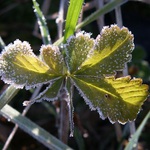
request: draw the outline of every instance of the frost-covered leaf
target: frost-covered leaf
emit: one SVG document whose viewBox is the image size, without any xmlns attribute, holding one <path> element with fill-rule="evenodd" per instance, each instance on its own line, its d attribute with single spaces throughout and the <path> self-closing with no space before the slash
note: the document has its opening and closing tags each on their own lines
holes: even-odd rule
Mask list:
<svg viewBox="0 0 150 150">
<path fill-rule="evenodd" d="M 97 110 L 101 118 L 104 119 L 108 117 L 111 122 L 115 122 L 117 121 L 123 124 L 127 122 L 135 119 L 137 115 L 140 110 L 141 106 L 145 100 L 148 95 L 148 86 L 143 84 L 141 79 L 133 79 L 131 80 L 129 76 L 116 79 L 114 77 L 98 78 L 94 78 L 86 76 L 75 76 L 77 77 L 72 77 L 75 84 L 75 85 L 86 102 L 92 110 Z"/>
<path fill-rule="evenodd" d="M 13 43 L 15 44 L 9 44 L 3 51 L 0 57 L 0 75 L 2 76 L 2 80 L 6 83 L 11 84 L 18 88 L 22 88 L 25 86 L 27 89 L 38 85 L 42 83 L 46 83 L 50 81 L 51 80 L 55 80 L 53 79 L 58 78 L 58 76 L 52 72 L 51 73 L 50 67 L 43 62 L 38 59 L 37 56 L 34 55 L 33 51 L 30 46 L 29 43 L 25 42 L 21 42 L 20 40 L 17 40 Z"/>
<path fill-rule="evenodd" d="M 36 101 L 34 102 L 39 102 L 43 100 L 51 101 L 58 100 L 59 94 L 59 92 L 62 86 L 63 78 L 59 78 L 61 79 L 56 80 L 48 86 L 46 88 L 43 92 L 38 95 L 39 96 L 34 99 Z"/>
<path fill-rule="evenodd" d="M 124 27 L 120 29 L 117 25 L 113 25 L 109 28 L 110 27 L 104 27 L 100 35 L 96 38 L 95 45 L 94 49 L 90 53 L 87 58 L 82 64 L 79 68 L 78 72 L 76 74 L 88 75 L 97 76 L 108 75 L 106 74 L 111 75 L 115 73 L 115 71 L 122 70 L 124 69 L 125 63 L 129 62 L 131 59 L 131 51 L 132 53 L 134 47 L 133 40 L 133 35 L 129 32 L 127 28 Z"/>
<path fill-rule="evenodd" d="M 94 44 L 94 40 L 90 38 L 90 34 L 82 32 L 79 32 L 79 33 L 75 35 L 77 36 L 71 36 L 68 40 L 66 45 L 64 46 L 66 51 L 67 57 L 67 63 L 69 71 L 72 73 L 78 70 L 79 66 L 84 62 L 87 57 L 87 55 L 92 48 L 93 48 Z"/>
<path fill-rule="evenodd" d="M 46 64 L 50 67 L 50 71 L 54 73 L 52 74 L 61 75 L 62 75 L 64 71 L 64 60 L 62 55 L 59 49 L 59 47 L 50 45 L 43 45 L 41 48 L 41 55 Z"/>
</svg>

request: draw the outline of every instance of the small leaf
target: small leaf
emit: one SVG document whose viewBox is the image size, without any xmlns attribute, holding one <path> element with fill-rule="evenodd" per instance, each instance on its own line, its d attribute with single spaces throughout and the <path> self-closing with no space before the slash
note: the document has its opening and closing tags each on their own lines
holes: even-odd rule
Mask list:
<svg viewBox="0 0 150 150">
<path fill-rule="evenodd" d="M 50 67 L 50 71 L 54 73 L 52 74 L 60 75 L 64 74 L 64 72 L 63 74 L 64 70 L 63 66 L 65 66 L 63 57 L 57 46 L 47 45 L 45 46 L 44 44 L 41 48 L 41 55 L 46 64 Z"/>
<path fill-rule="evenodd" d="M 129 76 L 116 79 L 114 77 L 98 78 L 94 78 L 86 76 L 75 76 L 77 77 L 72 77 L 75 84 L 75 85 L 81 94 L 85 101 L 90 107 L 93 110 L 97 110 L 101 118 L 105 119 L 107 116 L 112 123 L 113 123 L 117 121 L 123 124 L 127 122 L 135 119 L 137 115 L 140 110 L 141 106 L 145 100 L 148 95 L 148 86 L 146 85 L 142 85 L 142 80 L 140 79 L 135 79 L 131 80 Z"/>
<path fill-rule="evenodd" d="M 88 58 L 84 61 L 76 74 L 88 75 L 97 76 L 107 75 L 112 75 L 116 72 L 115 71 L 123 70 L 125 63 L 129 62 L 131 59 L 131 51 L 132 53 L 134 47 L 133 40 L 133 35 L 129 32 L 127 28 L 123 27 L 121 30 L 117 25 L 112 25 L 110 28 L 108 27 L 103 28 L 101 35 L 98 36 L 95 42 L 95 46 L 88 56 Z"/>
<path fill-rule="evenodd" d="M 94 44 L 94 40 L 90 38 L 90 34 L 82 32 L 80 32 L 75 35 L 77 36 L 72 36 L 67 40 L 67 44 L 64 45 L 65 49 L 66 49 L 67 59 L 68 68 L 71 73 L 75 72 L 76 71 L 77 71 L 80 66 L 85 60 L 87 57 L 87 55 L 92 48 L 93 48 Z"/>
<path fill-rule="evenodd" d="M 35 102 L 39 102 L 43 100 L 51 101 L 58 100 L 59 94 L 59 92 L 62 86 L 63 78 L 61 78 L 57 80 L 52 83 L 48 86 L 47 86 L 45 90 L 38 95 L 39 96 L 34 99 Z"/>
<path fill-rule="evenodd" d="M 23 88 L 24 86 L 28 89 L 39 85 L 42 83 L 46 83 L 57 78 L 58 76 L 54 74 L 46 64 L 38 59 L 34 54 L 28 42 L 21 42 L 20 40 L 16 40 L 13 44 L 8 45 L 2 53 L 2 54 L 0 57 L 0 75 L 2 76 L 2 80 L 6 83 L 11 84 L 16 87 L 19 88 Z"/>
</svg>

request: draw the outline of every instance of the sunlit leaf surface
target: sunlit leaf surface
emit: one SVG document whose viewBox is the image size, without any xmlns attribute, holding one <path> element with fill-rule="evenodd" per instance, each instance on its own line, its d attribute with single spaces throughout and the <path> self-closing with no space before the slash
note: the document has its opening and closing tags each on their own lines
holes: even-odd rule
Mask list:
<svg viewBox="0 0 150 150">
<path fill-rule="evenodd" d="M 35 56 L 30 46 L 27 42 L 21 42 L 20 40 L 16 40 L 14 43 L 7 46 L 1 55 L 0 60 L 0 73 L 2 77 L 3 81 L 4 81 L 9 84 L 11 84 L 18 88 L 23 88 L 24 86 L 28 89 L 29 88 L 34 87 L 42 83 L 46 83 L 53 79 L 58 78 L 57 74 L 54 74 L 51 70 L 49 66 L 43 62 L 39 60 L 37 56 Z"/>
<path fill-rule="evenodd" d="M 123 70 L 124 67 L 126 62 L 129 62 L 131 59 L 131 51 L 132 53 L 134 47 L 133 40 L 133 35 L 129 32 L 127 28 L 123 27 L 121 30 L 118 26 L 114 25 L 112 25 L 110 28 L 108 27 L 103 28 L 103 29 L 100 36 L 99 34 L 95 42 L 95 47 L 92 49 L 87 58 L 82 64 L 77 72 L 77 74 L 90 75 L 96 76 L 100 76 L 108 74 L 108 75 L 116 73 L 114 72 L 116 71 Z"/>
<path fill-rule="evenodd" d="M 148 86 L 146 85 L 142 85 L 142 83 L 141 79 L 135 79 L 131 80 L 129 76 L 116 79 L 114 77 L 98 78 L 94 78 L 86 76 L 77 76 L 72 78 L 75 83 L 75 85 L 86 102 L 92 110 L 97 110 L 101 118 L 105 119 L 107 116 L 112 123 L 118 121 L 123 124 L 127 122 L 127 121 L 134 120 L 142 105 L 148 94 L 147 89 L 148 91 Z"/>
<path fill-rule="evenodd" d="M 19 88 L 23 88 L 24 86 L 28 89 L 32 87 L 47 83 L 48 87 L 33 100 L 36 101 L 40 101 L 45 100 L 52 101 L 59 98 L 62 90 L 65 90 L 67 95 L 66 100 L 68 102 L 71 133 L 73 132 L 73 113 L 72 90 L 74 85 L 78 90 L 81 95 L 92 110 L 97 110 L 102 119 L 108 118 L 113 123 L 117 121 L 123 124 L 127 122 L 135 119 L 143 103 L 148 95 L 148 86 L 143 84 L 141 79 L 131 79 L 129 76 L 115 79 L 114 75 L 116 70 L 123 70 L 125 64 L 131 60 L 131 54 L 134 48 L 133 39 L 133 35 L 124 27 L 120 29 L 117 25 L 113 25 L 110 27 L 104 27 L 100 35 L 97 36 L 96 40 L 90 38 L 90 34 L 84 32 L 80 32 L 68 39 L 66 44 L 63 44 L 61 48 L 51 45 L 42 46 L 40 52 L 42 60 L 35 56 L 30 46 L 27 42 L 22 42 L 17 40 L 12 44 L 6 47 L 3 51 L 0 57 L 0 74 L 5 82 L 13 85 Z"/>
<path fill-rule="evenodd" d="M 41 55 L 46 64 L 49 66 L 50 72 L 51 72 L 56 75 L 60 75 L 59 76 L 63 74 L 64 68 L 63 69 L 64 65 L 64 60 L 62 55 L 58 47 L 57 46 L 47 45 L 46 46 L 42 46 L 40 52 L 41 50 Z"/>
<path fill-rule="evenodd" d="M 65 44 L 65 48 L 67 56 L 67 63 L 69 68 L 68 68 L 71 73 L 75 72 L 76 71 L 77 71 L 80 66 L 85 60 L 86 59 L 89 52 L 93 47 L 94 45 L 94 40 L 90 38 L 90 34 L 84 33 L 85 32 L 81 32 L 79 33 L 75 36 L 71 36 L 68 40 L 66 46 Z"/>
</svg>

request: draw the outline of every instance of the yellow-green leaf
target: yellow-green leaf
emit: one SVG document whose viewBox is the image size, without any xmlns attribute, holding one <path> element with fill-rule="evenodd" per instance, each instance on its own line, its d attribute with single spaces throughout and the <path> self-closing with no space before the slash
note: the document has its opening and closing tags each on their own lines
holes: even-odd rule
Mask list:
<svg viewBox="0 0 150 150">
<path fill-rule="evenodd" d="M 22 88 L 25 86 L 27 89 L 33 87 L 37 86 L 42 83 L 46 83 L 51 81 L 49 80 L 53 80 L 59 77 L 51 71 L 50 67 L 43 62 L 39 60 L 37 56 L 35 56 L 30 46 L 27 42 L 22 42 L 19 40 L 17 40 L 13 43 L 15 44 L 9 44 L 3 51 L 0 57 L 0 75 L 2 76 L 2 80 L 6 83 L 11 84 L 16 87 L 18 88 Z"/>
<path fill-rule="evenodd" d="M 85 75 L 100 76 L 110 74 L 108 75 L 112 75 L 116 72 L 115 71 L 123 70 L 125 63 L 129 62 L 131 59 L 131 51 L 132 53 L 134 47 L 133 40 L 133 35 L 129 32 L 127 28 L 124 27 L 120 29 L 117 25 L 113 25 L 109 28 L 110 27 L 104 27 L 100 35 L 96 38 L 94 50 L 89 53 L 88 57 L 82 64 L 76 74 Z"/>
<path fill-rule="evenodd" d="M 48 45 L 45 46 L 44 44 L 41 48 L 41 55 L 46 64 L 49 66 L 51 72 L 56 75 L 60 75 L 64 74 L 65 68 L 64 70 L 64 66 L 65 66 L 63 57 L 60 51 L 58 46 Z"/>
<path fill-rule="evenodd" d="M 113 76 L 104 78 L 94 78 L 86 76 L 75 76 L 71 78 L 73 78 L 73 83 L 74 81 L 75 85 L 86 102 L 92 110 L 97 110 L 101 118 L 104 119 L 108 117 L 111 122 L 115 122 L 117 121 L 123 124 L 127 122 L 135 119 L 137 115 L 141 108 L 141 106 L 145 100 L 148 95 L 148 86 L 143 84 L 141 79 L 133 79 L 131 80 L 129 76 L 115 79 Z"/>
</svg>

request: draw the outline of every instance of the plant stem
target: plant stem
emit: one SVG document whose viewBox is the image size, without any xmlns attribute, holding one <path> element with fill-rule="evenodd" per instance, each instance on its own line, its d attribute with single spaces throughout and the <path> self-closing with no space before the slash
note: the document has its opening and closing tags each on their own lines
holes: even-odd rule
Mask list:
<svg viewBox="0 0 150 150">
<path fill-rule="evenodd" d="M 122 16 L 121 12 L 121 8 L 120 7 L 116 7 L 115 11 L 116 17 L 116 21 L 119 27 L 122 27 L 123 25 Z M 133 122 L 129 122 L 130 132 L 130 136 L 131 136 L 136 132 L 135 121 L 131 121 Z M 123 71 L 123 76 L 127 76 L 128 74 L 128 67 L 126 63 Z M 133 148 L 133 150 L 137 150 L 137 144 L 135 148 Z"/>
<path fill-rule="evenodd" d="M 97 18 L 97 22 L 99 30 L 100 31 L 101 31 L 105 23 L 104 22 L 104 15 L 102 15 Z M 98 10 L 103 8 L 104 4 L 104 0 L 100 0 L 99 2 L 99 0 L 95 0 L 96 6 L 96 7 Z"/>
<path fill-rule="evenodd" d="M 61 94 L 60 99 L 61 97 L 61 104 L 60 108 L 61 106 L 60 117 L 60 130 L 59 134 L 60 132 L 59 136 L 60 140 L 64 143 L 67 144 L 68 139 L 69 127 L 69 115 L 68 111 L 69 112 L 67 104 L 68 98 L 68 94 L 65 88 L 63 86 L 63 88 L 60 93 Z"/>
<path fill-rule="evenodd" d="M 56 22 L 58 30 L 58 38 L 61 38 L 62 37 L 63 29 L 64 15 L 64 10 L 65 0 L 61 0 L 60 3 L 58 15 L 58 19 L 57 17 Z"/>
<path fill-rule="evenodd" d="M 67 102 L 65 100 L 61 100 L 61 109 L 60 114 L 61 112 L 60 123 L 60 139 L 63 143 L 67 144 L 68 140 L 69 126 L 69 116 Z"/>
</svg>

